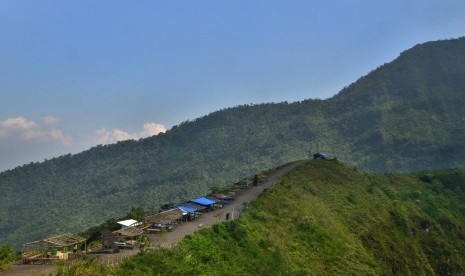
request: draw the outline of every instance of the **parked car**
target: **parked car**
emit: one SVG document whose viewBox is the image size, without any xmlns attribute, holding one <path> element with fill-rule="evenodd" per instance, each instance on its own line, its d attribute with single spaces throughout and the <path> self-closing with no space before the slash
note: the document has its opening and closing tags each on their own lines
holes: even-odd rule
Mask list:
<svg viewBox="0 0 465 276">
<path fill-rule="evenodd" d="M 114 242 L 114 243 L 118 248 L 123 249 L 127 248 L 132 249 L 134 249 L 135 245 L 135 242 L 129 242 L 117 241 L 119 242 Z"/>
<path fill-rule="evenodd" d="M 313 154 L 313 159 L 328 159 L 328 155 L 325 153 L 317 153 Z"/>
<path fill-rule="evenodd" d="M 169 231 L 173 230 L 173 225 L 171 224 L 155 223 L 153 223 L 151 227 L 152 229 L 156 229 Z"/>
</svg>

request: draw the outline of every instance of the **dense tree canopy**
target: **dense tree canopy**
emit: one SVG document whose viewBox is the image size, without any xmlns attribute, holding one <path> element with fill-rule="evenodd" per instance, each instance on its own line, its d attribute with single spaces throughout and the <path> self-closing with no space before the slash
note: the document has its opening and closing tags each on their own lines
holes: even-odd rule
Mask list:
<svg viewBox="0 0 465 276">
<path fill-rule="evenodd" d="M 26 165 L 0 173 L 0 189 L 2 193 L 0 204 L 0 242 L 16 245 L 65 231 L 80 231 L 112 217 L 119 217 L 136 205 L 152 211 L 167 202 L 176 202 L 206 193 L 212 187 L 221 187 L 263 169 L 290 161 L 307 158 L 310 152 L 325 151 L 364 170 L 379 171 L 401 171 L 462 166 L 465 162 L 465 72 L 465 38 L 421 44 L 403 53 L 395 61 L 384 65 L 342 90 L 339 94 L 328 100 L 307 100 L 302 102 L 252 105 L 247 105 L 221 110 L 195 120 L 182 123 L 163 134 L 137 141 L 130 140 L 110 145 L 101 145 L 75 155 L 66 155 L 40 163 Z"/>
<path fill-rule="evenodd" d="M 257 200 L 251 203 L 241 219 L 221 223 L 188 236 L 173 248 L 148 251 L 126 260 L 118 267 L 111 268 L 97 262 L 74 263 L 60 267 L 59 271 L 77 275 L 93 274 L 106 275 L 326 275 L 462 275 L 465 271 L 465 222 L 463 202 L 465 198 L 465 169 L 439 170 L 406 174 L 366 174 L 336 161 L 316 160 L 303 165 L 285 175 L 280 182 L 271 189 L 263 192 Z"/>
</svg>

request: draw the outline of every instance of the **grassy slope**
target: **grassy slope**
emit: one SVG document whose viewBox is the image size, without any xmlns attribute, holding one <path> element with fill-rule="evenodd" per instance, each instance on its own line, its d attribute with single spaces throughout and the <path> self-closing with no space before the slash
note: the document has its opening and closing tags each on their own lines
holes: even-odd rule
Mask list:
<svg viewBox="0 0 465 276">
<path fill-rule="evenodd" d="M 125 263 L 120 270 L 121 274 L 134 273 L 189 274 L 193 273 L 224 274 L 336 274 L 402 274 L 419 275 L 457 273 L 465 271 L 465 193 L 465 170 L 436 171 L 420 181 L 420 174 L 402 175 L 368 175 L 347 167 L 338 162 L 310 162 L 287 175 L 277 187 L 263 194 L 249 209 L 239 221 L 228 224 L 221 224 L 186 239 L 173 250 L 161 250 L 139 256 Z"/>
<path fill-rule="evenodd" d="M 79 232 L 109 218 L 121 216 L 136 205 L 151 211 L 168 202 L 178 202 L 206 193 L 213 187 L 222 186 L 266 168 L 307 157 L 309 152 L 324 151 L 337 155 L 339 159 L 369 171 L 414 171 L 427 168 L 463 167 L 465 163 L 465 77 L 465 38 L 425 43 L 404 52 L 398 59 L 382 66 L 341 91 L 337 96 L 327 100 L 309 100 L 293 103 L 265 104 L 224 109 L 174 127 L 166 133 L 137 141 L 126 141 L 111 145 L 99 146 L 75 155 L 67 155 L 40 163 L 31 164 L 0 173 L 0 187 L 3 197 L 0 203 L 0 244 L 7 243 L 18 248 L 23 243 L 65 232 Z"/>
</svg>

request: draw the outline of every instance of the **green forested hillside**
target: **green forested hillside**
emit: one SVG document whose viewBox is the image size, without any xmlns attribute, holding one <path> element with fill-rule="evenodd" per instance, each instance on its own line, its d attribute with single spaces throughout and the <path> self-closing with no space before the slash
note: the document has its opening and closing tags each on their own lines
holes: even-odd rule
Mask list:
<svg viewBox="0 0 465 276">
<path fill-rule="evenodd" d="M 2 193 L 0 204 L 0 243 L 10 243 L 15 245 L 47 235 L 68 231 L 80 231 L 111 217 L 118 217 L 136 205 L 153 210 L 164 203 L 177 201 L 205 193 L 212 187 L 222 186 L 266 168 L 286 162 L 306 158 L 309 152 L 326 151 L 364 170 L 379 171 L 401 171 L 461 166 L 465 164 L 465 61 L 465 38 L 426 43 L 402 53 L 398 59 L 384 65 L 342 90 L 339 94 L 328 100 L 308 100 L 300 102 L 242 106 L 221 110 L 172 128 L 167 133 L 141 140 L 120 142 L 116 144 L 96 147 L 76 155 L 67 155 L 40 163 L 26 165 L 0 174 L 0 189 Z"/>
<path fill-rule="evenodd" d="M 280 183 L 260 196 L 237 221 L 223 223 L 201 231 L 185 239 L 173 249 L 159 249 L 142 254 L 127 260 L 119 268 L 110 269 L 95 263 L 80 264 L 60 268 L 76 274 L 100 270 L 98 274 L 119 275 L 425 275 L 462 275 L 465 271 L 465 169 L 443 170 L 409 174 L 372 174 L 362 173 L 337 161 L 309 161 L 283 177 Z"/>
<path fill-rule="evenodd" d="M 465 38 L 456 40 L 431 42 L 416 46 L 400 55 L 400 57 L 391 63 L 382 66 L 343 90 L 335 97 L 327 102 L 335 119 L 335 127 L 343 137 L 351 137 L 351 161 L 371 170 L 381 171 L 416 170 L 434 167 L 448 167 L 463 166 L 465 150 L 464 143 L 465 135 Z"/>
</svg>

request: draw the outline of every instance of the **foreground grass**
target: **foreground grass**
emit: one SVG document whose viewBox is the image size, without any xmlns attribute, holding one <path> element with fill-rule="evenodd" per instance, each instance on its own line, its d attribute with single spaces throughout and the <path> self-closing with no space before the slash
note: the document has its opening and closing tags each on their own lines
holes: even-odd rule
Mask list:
<svg viewBox="0 0 465 276">
<path fill-rule="evenodd" d="M 252 204 L 240 220 L 215 225 L 186 238 L 173 249 L 160 249 L 140 254 L 125 261 L 118 268 L 109 268 L 96 262 L 87 262 L 60 266 L 59 275 L 258 275 L 339 275 L 344 274 L 371 275 L 388 274 L 405 275 L 464 274 L 465 268 L 465 170 L 451 170 L 405 175 L 395 174 L 372 175 L 361 173 L 336 161 L 314 161 L 301 166 L 285 176 L 275 188 L 265 192 Z"/>
</svg>

